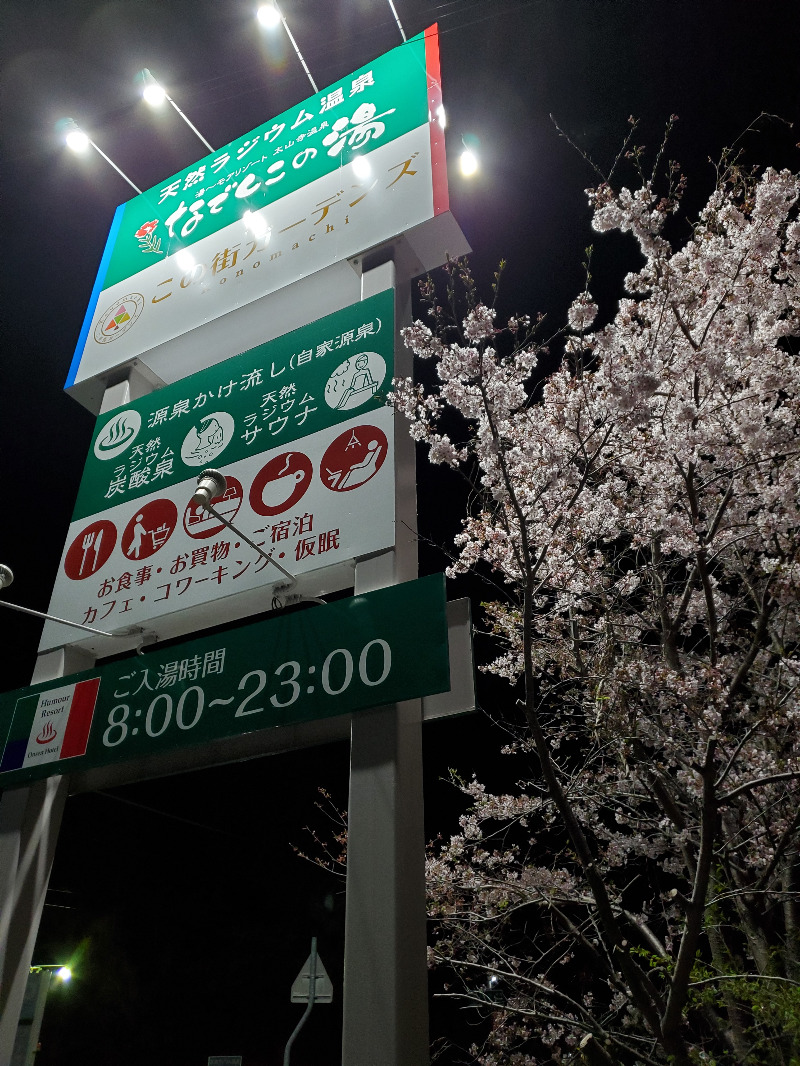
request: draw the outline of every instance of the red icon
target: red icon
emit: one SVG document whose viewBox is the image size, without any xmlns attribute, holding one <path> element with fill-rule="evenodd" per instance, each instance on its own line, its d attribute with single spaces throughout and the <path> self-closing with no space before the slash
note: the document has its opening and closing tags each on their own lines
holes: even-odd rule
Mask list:
<svg viewBox="0 0 800 1066">
<path fill-rule="evenodd" d="M 183 517 L 183 527 L 187 534 L 194 539 L 205 539 L 216 535 L 225 528 L 224 524 L 211 514 L 205 511 L 201 505 L 190 503 L 185 510 Z M 227 488 L 225 493 L 212 499 L 211 503 L 218 512 L 229 521 L 233 521 L 241 505 L 243 497 L 243 487 L 235 477 L 227 476 Z"/>
<path fill-rule="evenodd" d="M 313 475 L 313 465 L 307 456 L 300 452 L 293 451 L 280 454 L 268 462 L 257 474 L 251 486 L 249 498 L 252 509 L 263 517 L 276 515 L 295 505 L 307 491 Z"/>
<path fill-rule="evenodd" d="M 116 545 L 117 531 L 113 523 L 106 520 L 97 520 L 80 532 L 68 549 L 64 563 L 64 571 L 71 580 L 81 580 L 91 576 L 106 563 Z"/>
<path fill-rule="evenodd" d="M 157 499 L 146 504 L 139 508 L 126 527 L 121 537 L 121 549 L 128 559 L 136 561 L 150 557 L 163 547 L 173 533 L 178 517 L 176 505 L 168 499 Z"/>
<path fill-rule="evenodd" d="M 378 472 L 386 458 L 388 447 L 387 437 L 379 428 L 371 425 L 360 425 L 341 434 L 329 445 L 322 458 L 319 476 L 326 487 L 336 492 L 349 491 L 359 487 L 367 482 Z"/>
<path fill-rule="evenodd" d="M 48 720 L 36 738 L 36 743 L 43 745 L 51 743 L 57 736 L 57 731 L 50 720 Z"/>
</svg>

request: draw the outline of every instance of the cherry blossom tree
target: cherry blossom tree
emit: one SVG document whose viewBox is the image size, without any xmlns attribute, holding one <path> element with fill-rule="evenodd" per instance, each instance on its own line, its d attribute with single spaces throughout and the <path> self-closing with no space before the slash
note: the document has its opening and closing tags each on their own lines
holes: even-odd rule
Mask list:
<svg viewBox="0 0 800 1066">
<path fill-rule="evenodd" d="M 406 344 L 436 367 L 429 386 L 397 381 L 395 399 L 434 463 L 448 464 L 470 479 L 472 505 L 455 540 L 449 576 L 482 572 L 498 591 L 483 611 L 498 652 L 485 669 L 507 680 L 519 698 L 518 729 L 508 715 L 511 790 L 494 795 L 477 781 L 455 780 L 469 801 L 456 835 L 433 846 L 427 870 L 434 939 L 430 962 L 443 971 L 443 993 L 485 1020 L 469 1057 L 484 1066 L 577 1062 L 609 1064 L 800 1063 L 800 802 L 800 657 L 797 638 L 800 573 L 800 376 L 795 338 L 800 334 L 800 174 L 744 169 L 729 155 L 718 168 L 716 189 L 681 243 L 674 240 L 685 181 L 673 165 L 662 196 L 652 175 L 622 188 L 607 180 L 588 191 L 595 231 L 630 233 L 641 251 L 641 267 L 625 278 L 626 294 L 608 325 L 593 329 L 598 313 L 588 282 L 569 310 L 563 364 L 544 376 L 536 323 L 517 316 L 501 327 L 494 306 L 481 302 L 466 264 L 448 264 L 444 299 L 429 278 L 421 288 L 429 317 L 404 331 Z"/>
</svg>

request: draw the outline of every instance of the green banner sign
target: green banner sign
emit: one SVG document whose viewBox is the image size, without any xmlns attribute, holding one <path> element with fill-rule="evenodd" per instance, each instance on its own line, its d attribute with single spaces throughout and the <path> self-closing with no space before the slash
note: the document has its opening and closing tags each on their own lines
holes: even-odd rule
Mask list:
<svg viewBox="0 0 800 1066">
<path fill-rule="evenodd" d="M 426 270 L 443 262 L 447 251 L 462 255 L 467 245 L 450 223 L 431 229 L 427 223 L 449 211 L 437 26 L 415 37 L 118 208 L 114 218 L 65 387 L 92 407 L 97 391 L 86 384 L 139 359 L 162 378 L 171 355 L 165 346 L 199 328 L 198 345 L 208 342 L 208 324 L 320 271 L 331 269 L 402 234 L 410 234 L 414 252 Z M 189 359 L 189 349 L 182 343 L 182 355 Z"/>
<path fill-rule="evenodd" d="M 428 122 L 426 46 L 422 33 L 188 167 L 126 203 L 110 239 L 101 272 L 103 290 L 129 278 L 180 248 L 185 248 L 238 220 L 245 209 L 256 211 L 341 168 L 356 155 L 389 142 Z"/>
<path fill-rule="evenodd" d="M 231 463 L 275 448 L 385 405 L 393 374 L 394 330 L 393 291 L 387 290 L 150 394 L 98 420 L 78 494 L 73 521 L 192 478 L 204 467 Z"/>
<path fill-rule="evenodd" d="M 436 575 L 410 582 L 125 659 L 78 674 L 0 696 L 0 788 L 18 786 L 43 777 L 87 770 L 255 731 L 313 720 L 446 691 L 450 688 L 444 577 Z"/>
</svg>

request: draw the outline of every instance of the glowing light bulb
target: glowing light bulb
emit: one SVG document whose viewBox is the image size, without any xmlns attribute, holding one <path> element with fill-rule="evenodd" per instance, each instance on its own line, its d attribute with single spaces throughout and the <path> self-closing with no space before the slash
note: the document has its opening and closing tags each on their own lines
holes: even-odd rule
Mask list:
<svg viewBox="0 0 800 1066">
<path fill-rule="evenodd" d="M 269 29 L 274 29 L 281 23 L 281 16 L 279 11 L 274 3 L 267 3 L 262 5 L 258 8 L 257 15 L 258 21 L 264 26 Z"/>
<path fill-rule="evenodd" d="M 66 966 L 61 966 L 56 972 L 55 976 L 59 979 L 65 982 L 69 981 L 72 977 L 72 973 L 70 968 Z"/>
<path fill-rule="evenodd" d="M 149 105 L 157 107 L 163 103 L 166 97 L 165 91 L 161 86 L 156 83 L 151 83 L 146 86 L 142 94 L 144 99 Z"/>
<path fill-rule="evenodd" d="M 89 146 L 89 138 L 83 131 L 76 127 L 66 135 L 66 144 L 72 150 L 78 152 L 84 152 Z"/>
<path fill-rule="evenodd" d="M 470 177 L 477 173 L 479 167 L 477 158 L 471 150 L 465 149 L 462 153 L 460 159 L 460 167 L 462 175 L 466 177 Z"/>
<path fill-rule="evenodd" d="M 166 98 L 166 92 L 153 76 L 148 68 L 144 68 L 141 72 L 140 76 L 143 80 L 142 97 L 151 106 L 158 107 L 163 103 Z"/>
</svg>

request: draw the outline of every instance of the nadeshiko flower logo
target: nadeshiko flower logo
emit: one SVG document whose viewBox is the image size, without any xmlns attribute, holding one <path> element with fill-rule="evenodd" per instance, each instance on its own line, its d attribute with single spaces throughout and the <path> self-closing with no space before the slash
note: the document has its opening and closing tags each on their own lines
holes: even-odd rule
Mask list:
<svg viewBox="0 0 800 1066">
<path fill-rule="evenodd" d="M 161 238 L 153 234 L 159 224 L 159 219 L 155 219 L 146 222 L 137 230 L 134 236 L 138 240 L 140 251 L 145 253 L 164 254 L 161 249 Z"/>
</svg>

